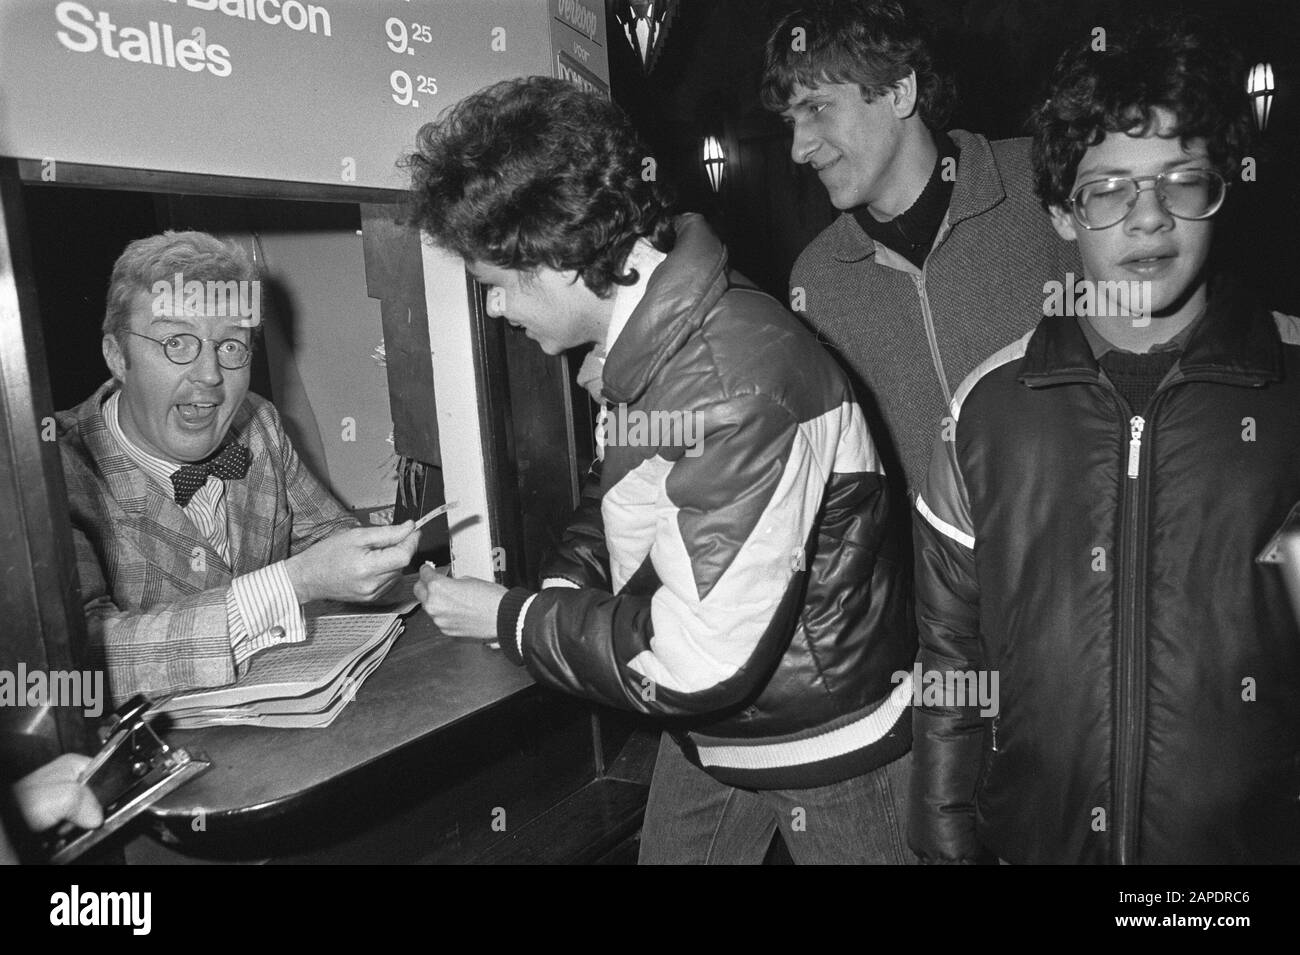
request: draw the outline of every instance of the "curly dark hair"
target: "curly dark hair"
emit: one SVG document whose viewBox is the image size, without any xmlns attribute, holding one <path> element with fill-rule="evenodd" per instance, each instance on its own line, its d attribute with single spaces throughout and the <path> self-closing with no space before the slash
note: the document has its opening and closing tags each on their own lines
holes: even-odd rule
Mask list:
<svg viewBox="0 0 1300 955">
<path fill-rule="evenodd" d="M 884 94 L 892 84 L 916 71 L 918 111 L 925 125 L 935 131 L 944 129 L 956 98 L 952 78 L 935 65 L 931 27 L 919 12 L 902 0 L 810 0 L 781 19 L 766 39 L 760 98 L 765 108 L 776 113 L 785 109 L 796 86 L 809 87 L 831 83 L 857 83 L 868 103 Z M 803 29 L 801 49 L 797 49 L 795 29 Z"/>
<path fill-rule="evenodd" d="M 622 266 L 637 238 L 644 237 L 663 253 L 671 250 L 676 239 L 668 194 L 650 174 L 654 163 L 622 111 L 611 102 L 562 80 L 537 76 L 499 82 L 463 99 L 419 130 L 416 150 L 402 161 L 413 177 L 408 219 L 428 232 L 434 243 L 466 258 L 526 272 L 541 267 L 577 271 L 594 294 L 607 299 L 616 285 L 631 285 L 638 279 L 635 270 L 623 274 Z"/>
<path fill-rule="evenodd" d="M 1241 159 L 1249 152 L 1252 135 L 1243 61 L 1215 37 L 1201 20 L 1183 17 L 1158 21 L 1146 17 L 1125 30 L 1106 30 L 1103 50 L 1094 50 L 1091 37 L 1064 52 L 1051 75 L 1048 99 L 1034 111 L 1030 121 L 1033 132 L 1032 156 L 1036 191 L 1045 209 L 1067 204 L 1078 168 L 1087 149 L 1100 143 L 1108 133 L 1126 132 L 1144 135 L 1158 126 L 1157 108 L 1167 109 L 1176 119 L 1175 134 L 1184 146 L 1193 139 L 1204 138 L 1210 161 L 1229 183 L 1236 177 Z"/>
</svg>

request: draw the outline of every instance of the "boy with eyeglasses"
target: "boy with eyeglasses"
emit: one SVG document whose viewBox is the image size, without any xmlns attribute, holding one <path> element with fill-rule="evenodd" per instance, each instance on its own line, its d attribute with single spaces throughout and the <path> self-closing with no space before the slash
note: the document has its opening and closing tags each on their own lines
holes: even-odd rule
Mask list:
<svg viewBox="0 0 1300 955">
<path fill-rule="evenodd" d="M 1035 331 L 988 359 L 958 389 L 917 504 L 919 667 L 943 675 L 996 671 L 1000 693 L 992 716 L 938 693 L 916 708 L 910 842 L 925 862 L 973 862 L 990 854 L 1011 863 L 1224 863 L 1300 861 L 1300 637 L 1277 570 L 1255 560 L 1300 497 L 1300 320 L 1268 312 L 1245 282 L 1217 271 L 1211 249 L 1215 220 L 1244 154 L 1248 116 L 1232 58 L 1180 23 L 1107 30 L 1105 52 L 1082 43 L 1059 60 L 1048 99 L 1035 116 L 1034 158 L 1037 190 L 1059 235 L 1078 243 L 1091 302 L 1084 315 L 1044 318 Z"/>
<path fill-rule="evenodd" d="M 259 298 L 239 292 L 258 281 L 244 251 L 204 232 L 171 232 L 131 242 L 114 265 L 103 327 L 103 354 L 113 377 L 76 408 L 58 414 L 58 435 L 87 627 L 91 665 L 104 667 L 114 706 L 138 693 L 159 694 L 232 683 L 257 651 L 307 639 L 301 604 L 323 598 L 364 602 L 382 592 L 410 561 L 419 538 L 412 526 L 361 528 L 299 460 L 272 404 L 248 391 L 256 310 L 240 307 Z"/>
</svg>

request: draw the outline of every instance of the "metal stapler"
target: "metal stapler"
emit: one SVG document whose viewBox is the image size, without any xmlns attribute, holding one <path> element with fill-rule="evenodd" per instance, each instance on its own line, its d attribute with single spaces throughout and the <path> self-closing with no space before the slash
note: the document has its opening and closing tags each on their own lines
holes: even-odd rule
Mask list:
<svg viewBox="0 0 1300 955">
<path fill-rule="evenodd" d="M 76 858 L 120 829 L 153 803 L 209 768 L 205 755 L 167 746 L 144 719 L 154 702 L 137 695 L 112 714 L 98 733 L 103 744 L 78 780 L 91 789 L 103 808 L 105 822 L 97 829 L 83 830 L 67 822 L 45 842 L 45 854 L 51 864 L 64 864 Z"/>
</svg>

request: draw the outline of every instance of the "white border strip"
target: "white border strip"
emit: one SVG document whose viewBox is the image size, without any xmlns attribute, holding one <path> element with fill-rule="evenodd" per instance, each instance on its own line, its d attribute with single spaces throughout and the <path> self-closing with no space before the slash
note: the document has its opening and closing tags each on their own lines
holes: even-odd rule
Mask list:
<svg viewBox="0 0 1300 955">
<path fill-rule="evenodd" d="M 446 499 L 460 502 L 457 510 L 450 515 L 450 541 L 455 575 L 495 580 L 492 552 L 493 530 L 490 524 L 484 441 L 479 424 L 479 407 L 483 400 L 476 383 L 473 344 L 473 316 L 467 292 L 467 279 L 463 260 L 430 245 L 426 237 L 421 238 L 425 294 L 431 345 L 439 443 L 443 462 L 443 478 Z"/>
<path fill-rule="evenodd" d="M 973 550 L 975 543 L 974 537 L 964 533 L 954 526 L 940 519 L 928 506 L 918 493 L 916 500 L 917 509 L 925 520 L 938 531 L 953 540 Z"/>
<path fill-rule="evenodd" d="M 767 770 L 808 764 L 823 761 L 853 752 L 878 741 L 892 729 L 912 699 L 912 676 L 909 672 L 907 679 L 898 685 L 876 710 L 856 721 L 838 729 L 810 738 L 780 743 L 745 746 L 697 746 L 697 751 L 702 765 L 749 770 Z"/>
</svg>

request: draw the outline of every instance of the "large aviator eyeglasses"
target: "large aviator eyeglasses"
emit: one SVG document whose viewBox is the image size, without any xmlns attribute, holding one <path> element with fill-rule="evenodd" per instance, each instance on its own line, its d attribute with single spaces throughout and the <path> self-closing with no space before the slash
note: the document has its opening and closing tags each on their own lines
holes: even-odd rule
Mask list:
<svg viewBox="0 0 1300 955">
<path fill-rule="evenodd" d="M 1124 220 L 1136 205 L 1144 184 L 1150 184 L 1162 208 L 1173 217 L 1186 220 L 1201 220 L 1213 216 L 1223 204 L 1228 184 L 1218 172 L 1210 169 L 1183 169 L 1152 176 L 1138 177 L 1111 177 L 1080 184 L 1069 197 L 1074 219 L 1086 230 L 1108 229 Z"/>
<path fill-rule="evenodd" d="M 236 370 L 247 365 L 251 357 L 251 347 L 243 341 L 231 338 L 222 340 L 204 339 L 189 333 L 178 333 L 159 339 L 129 331 L 131 335 L 155 342 L 161 346 L 164 354 L 173 364 L 186 365 L 193 363 L 201 352 L 203 343 L 209 341 L 214 343 L 218 362 L 221 367 L 228 370 Z"/>
</svg>

